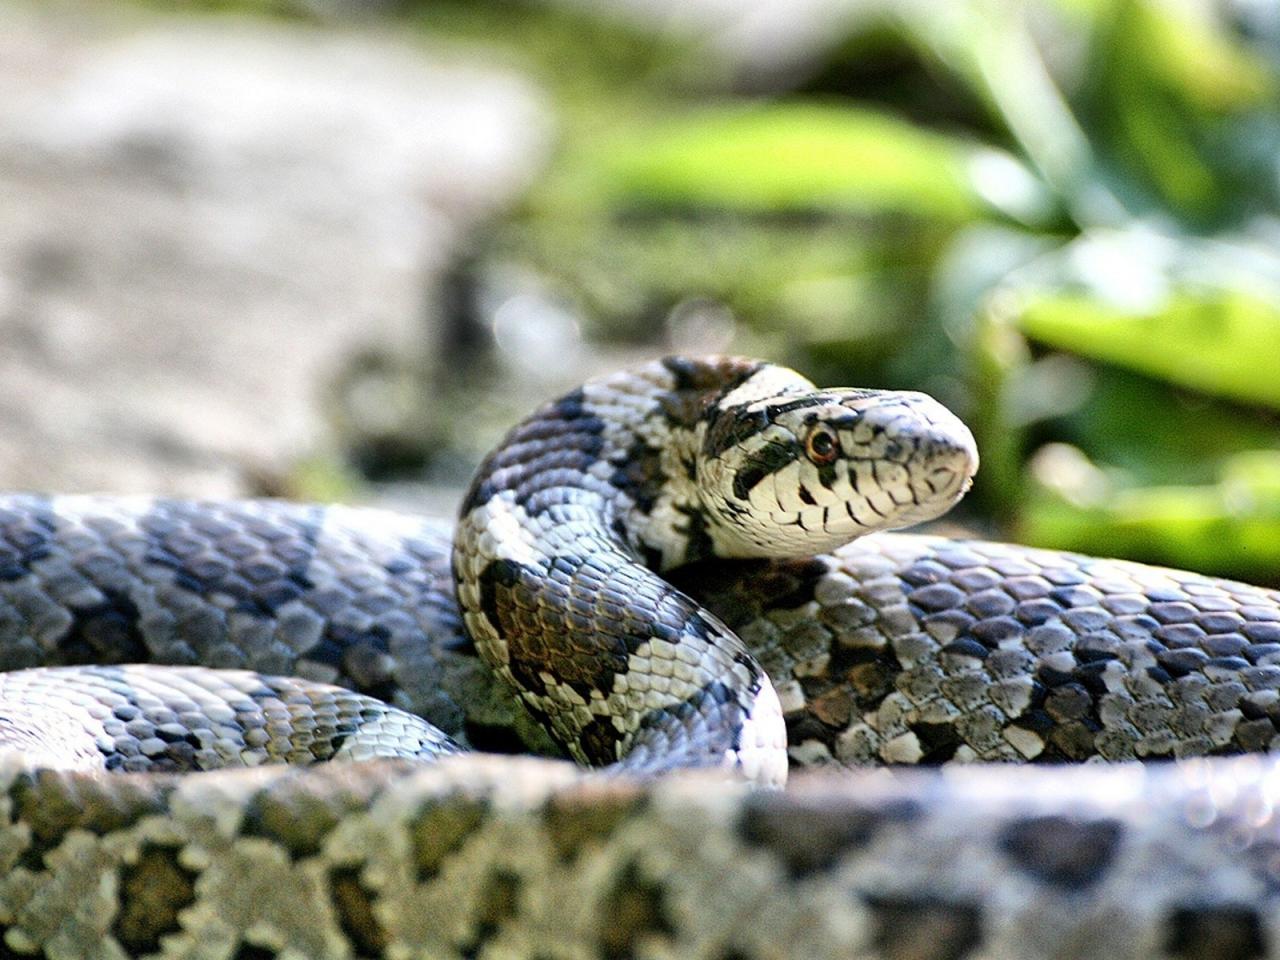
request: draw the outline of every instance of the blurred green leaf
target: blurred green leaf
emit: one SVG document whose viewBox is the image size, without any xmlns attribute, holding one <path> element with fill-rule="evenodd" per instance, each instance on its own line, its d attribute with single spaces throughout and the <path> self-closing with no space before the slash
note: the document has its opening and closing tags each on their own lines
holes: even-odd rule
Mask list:
<svg viewBox="0 0 1280 960">
<path fill-rule="evenodd" d="M 1241 454 L 1231 459 L 1217 484 L 1198 486 L 1166 486 L 1113 490 L 1082 504 L 1051 484 L 1034 484 L 1019 526 L 1019 536 L 1040 546 L 1127 557 L 1280 584 L 1280 451 L 1266 450 Z"/>
<path fill-rule="evenodd" d="M 1167 90 L 1178 92 L 1192 107 L 1208 112 L 1230 112 L 1257 105 L 1275 92 L 1274 78 L 1262 61 L 1227 37 L 1210 17 L 1196 17 L 1168 2 L 1154 3 L 1150 0 L 1122 0 L 1117 5 L 1123 29 L 1128 29 L 1130 39 L 1147 41 L 1149 46 L 1128 52 L 1139 55 L 1153 78 Z"/>
<path fill-rule="evenodd" d="M 1128 481 L 1136 485 L 1200 484 L 1213 481 L 1225 463 L 1243 451 L 1280 447 L 1280 424 L 1275 415 L 1200 395 L 1174 390 L 1166 384 L 1113 367 L 1095 369 L 1087 402 L 1051 423 L 1055 434 L 1085 450 L 1099 463 L 1122 471 Z"/>
<path fill-rule="evenodd" d="M 672 206 L 718 207 L 750 211 L 891 210 L 955 222 L 982 216 L 1006 200 L 1016 207 L 1040 204 L 1038 184 L 1013 157 L 965 141 L 921 129 L 893 116 L 859 107 L 804 103 L 788 103 L 708 111 L 666 123 L 605 151 L 600 160 L 602 181 L 609 193 L 632 200 Z"/>
<path fill-rule="evenodd" d="M 583 309 L 587 328 L 600 339 L 649 342 L 676 305 L 695 298 L 727 305 L 739 322 L 736 349 L 801 363 L 829 360 L 834 351 L 857 364 L 865 377 L 880 369 L 886 356 L 909 354 L 918 341 L 910 336 L 925 311 L 928 271 L 943 237 L 936 222 L 903 217 L 754 218 L 726 213 L 685 218 L 667 217 L 553 216 L 547 211 L 528 224 L 507 226 L 496 241 L 511 261 L 523 263 L 550 281 L 559 294 Z"/>
<path fill-rule="evenodd" d="M 1088 357 L 1109 362 L 1208 393 L 1280 409 L 1280 304 L 1242 290 L 1174 291 L 1158 307 L 1146 312 L 1129 311 L 1084 294 L 1064 293 L 1033 296 L 1025 302 L 1017 317 L 1017 325 L 1035 340 Z"/>
<path fill-rule="evenodd" d="M 1273 186 L 1241 160 L 1253 156 L 1252 142 L 1257 136 L 1236 122 L 1250 110 L 1272 108 L 1277 78 L 1260 58 L 1229 38 L 1206 8 L 1148 0 L 1112 0 L 1098 17 L 1083 107 L 1093 135 L 1105 155 L 1118 163 L 1141 189 L 1152 191 L 1161 203 L 1185 218 L 1199 222 L 1219 219 L 1235 211 L 1237 195 L 1273 194 Z"/>
</svg>

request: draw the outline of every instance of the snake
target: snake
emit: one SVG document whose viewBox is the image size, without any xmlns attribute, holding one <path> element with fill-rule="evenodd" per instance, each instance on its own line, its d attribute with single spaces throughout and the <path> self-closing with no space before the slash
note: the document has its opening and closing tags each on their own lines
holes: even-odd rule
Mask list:
<svg viewBox="0 0 1280 960">
<path fill-rule="evenodd" d="M 891 531 L 941 516 L 968 491 L 979 463 L 972 433 L 944 406 L 920 392 L 820 388 L 783 366 L 735 357 L 671 357 L 590 381 L 518 424 L 479 467 L 454 523 L 376 509 L 257 500 L 202 502 L 150 497 L 4 494 L 0 507 L 0 957 L 709 958 L 1280 957 L 1280 766 L 1269 758 L 1280 734 L 1280 592 L 1194 573 L 1017 545 Z"/>
</svg>

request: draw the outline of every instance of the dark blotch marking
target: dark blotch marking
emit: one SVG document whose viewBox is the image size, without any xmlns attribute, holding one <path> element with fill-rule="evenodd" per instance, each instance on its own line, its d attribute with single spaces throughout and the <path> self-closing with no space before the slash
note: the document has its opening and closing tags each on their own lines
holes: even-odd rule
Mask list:
<svg viewBox="0 0 1280 960">
<path fill-rule="evenodd" d="M 99 779 L 75 776 L 75 789 L 68 790 L 68 775 L 53 770 L 19 774 L 8 789 L 13 821 L 28 824 L 31 830 L 31 840 L 19 859 L 19 863 L 38 873 L 44 870 L 44 855 L 58 846 L 66 835 L 77 828 L 100 836 L 131 827 L 142 817 L 167 811 L 170 795 L 177 785 L 173 778 L 154 781 L 144 778 L 111 778 Z"/>
<path fill-rule="evenodd" d="M 32 495 L 5 498 L 0 509 L 0 581 L 17 580 L 29 574 L 33 563 L 48 556 L 55 541 L 58 521 L 48 496 Z"/>
<path fill-rule="evenodd" d="M 463 734 L 469 746 L 478 752 L 504 754 L 523 754 L 529 752 L 529 747 L 510 726 L 495 724 L 481 724 L 469 718 L 463 724 Z M 548 729 L 544 724 L 542 729 Z"/>
<path fill-rule="evenodd" d="M 736 498 L 744 501 L 748 499 L 751 490 L 767 476 L 776 472 L 796 460 L 803 455 L 803 449 L 799 443 L 793 441 L 789 443 L 775 442 L 769 443 L 747 461 L 734 477 L 733 493 Z"/>
<path fill-rule="evenodd" d="M 1098 646 L 1091 646 L 1083 641 L 1074 648 L 1073 653 L 1077 660 L 1083 663 L 1090 663 L 1100 661 L 1118 660 L 1118 655 L 1111 650 Z"/>
<path fill-rule="evenodd" d="M 748 846 L 770 851 L 782 861 L 791 879 L 799 879 L 832 869 L 844 857 L 865 847 L 882 827 L 897 823 L 906 823 L 918 818 L 918 807 L 904 800 L 874 810 L 841 798 L 757 794 L 750 797 L 738 825 L 740 836 Z"/>
<path fill-rule="evenodd" d="M 1179 907 L 1170 915 L 1169 935 L 1166 945 L 1167 954 L 1177 960 L 1257 960 L 1267 954 L 1267 948 L 1261 919 L 1255 911 L 1245 906 L 1217 905 Z"/>
<path fill-rule="evenodd" d="M 139 955 L 160 951 L 162 936 L 182 932 L 178 914 L 195 902 L 195 884 L 198 874 L 183 867 L 178 861 L 179 849 L 153 844 L 145 844 L 140 852 L 136 863 L 125 866 L 121 875 L 119 897 L 121 906 L 112 927 L 112 933 L 130 954 Z"/>
<path fill-rule="evenodd" d="M 437 875 L 447 858 L 462 849 L 486 818 L 488 811 L 487 804 L 478 799 L 453 796 L 426 802 L 411 823 L 410 832 L 417 881 L 421 883 L 430 881 Z"/>
<path fill-rule="evenodd" d="M 480 506 L 488 502 L 496 493 L 497 489 L 490 479 L 488 470 L 474 477 L 465 494 L 459 509 L 459 516 L 464 517 Z"/>
<path fill-rule="evenodd" d="M 719 391 L 704 390 L 679 389 L 659 395 L 658 402 L 663 415 L 671 426 L 684 430 L 691 430 L 699 423 L 713 406 Z"/>
<path fill-rule="evenodd" d="M 645 878 L 633 860 L 622 869 L 604 899 L 602 916 L 610 918 L 601 931 L 600 949 L 603 960 L 630 960 L 638 956 L 637 950 L 642 940 L 657 936 L 668 940 L 674 934 L 675 928 L 664 900 L 664 892 L 662 886 Z"/>
<path fill-rule="evenodd" d="M 922 753 L 918 763 L 922 765 L 940 765 L 952 759 L 963 741 L 955 727 L 946 723 L 918 723 L 908 726 L 919 742 Z"/>
<path fill-rule="evenodd" d="M 874 945 L 887 960 L 962 960 L 979 946 L 983 940 L 981 907 L 973 903 L 948 901 L 931 897 L 872 895 L 864 898 L 872 914 Z"/>
<path fill-rule="evenodd" d="M 1108 663 L 1102 660 L 1094 661 L 1080 664 L 1072 671 L 1073 679 L 1099 699 L 1108 692 L 1104 676 Z"/>
<path fill-rule="evenodd" d="M 173 569 L 173 584 L 201 597 L 221 595 L 235 599 L 235 610 L 268 617 L 315 585 L 308 577 L 324 522 L 325 508 L 319 505 L 302 508 L 282 507 L 275 516 L 263 517 L 238 509 L 234 503 L 218 507 L 214 513 L 208 505 L 188 501 L 156 500 L 150 513 L 138 522 L 153 541 L 146 561 Z M 220 546 L 221 537 L 234 531 L 260 540 L 261 555 L 250 560 L 225 557 Z M 183 559 L 173 548 L 173 537 L 197 539 L 207 547 Z"/>
<path fill-rule="evenodd" d="M 580 387 L 571 391 L 549 405 L 549 412 L 562 419 L 569 420 L 577 419 L 587 415 L 586 411 L 585 390 Z M 550 415 L 545 419 L 551 419 Z"/>
<path fill-rule="evenodd" d="M 326 621 L 322 636 L 306 653 L 307 660 L 331 666 L 340 671 L 343 685 L 382 700 L 392 700 L 398 688 L 393 677 L 388 674 L 385 656 L 390 650 L 390 631 L 385 625 L 376 623 L 366 629 L 355 629 L 330 617 Z"/>
<path fill-rule="evenodd" d="M 290 583 L 304 590 L 311 589 L 314 585 L 309 576 L 310 569 L 324 524 L 325 507 L 317 505 L 307 511 L 303 518 L 297 522 L 296 529 L 305 548 L 302 553 L 295 555 L 291 554 L 288 566 L 286 583 Z M 276 608 L 269 604 L 278 602 L 285 595 L 282 593 L 271 599 L 264 596 L 258 599 L 270 613 L 274 614 Z"/>
<path fill-rule="evenodd" d="M 1059 816 L 1041 816 L 1017 820 L 1003 830 L 999 839 L 1000 848 L 1020 869 L 1043 882 L 1070 889 L 1081 889 L 1097 881 L 1115 858 L 1123 833 L 1121 823 L 1111 819 L 1083 821 Z"/>
<path fill-rule="evenodd" d="M 711 681 L 703 687 L 701 692 L 703 697 L 713 703 L 721 706 L 731 704 L 736 702 L 735 694 L 727 685 L 719 681 Z M 736 663 L 743 663 L 745 658 L 739 656 L 734 658 Z"/>
<path fill-rule="evenodd" d="M 687 519 L 683 531 L 687 539 L 687 544 L 684 559 L 686 563 L 709 559 L 714 556 L 714 546 L 709 531 L 707 516 L 701 508 L 677 506 L 677 510 Z"/>
<path fill-rule="evenodd" d="M 1028 709 L 1021 715 L 1011 721 L 1012 725 L 1041 735 L 1046 734 L 1054 728 L 1055 724 L 1053 719 L 1044 708 Z"/>
<path fill-rule="evenodd" d="M 247 803 L 240 830 L 246 835 L 264 838 L 285 850 L 293 861 L 319 854 L 326 839 L 345 814 L 358 808 L 369 799 L 358 795 L 343 798 L 340 802 L 327 800 L 305 787 L 300 780 L 282 779 L 268 788 L 255 793 Z M 339 732 L 332 739 L 328 747 L 331 755 L 339 748 L 344 737 Z"/>
<path fill-rule="evenodd" d="M 1026 633 L 1026 627 L 1014 618 L 1009 616 L 999 616 L 980 620 L 971 626 L 971 633 L 978 642 L 991 649 L 999 648 L 1005 641 L 1021 639 Z"/>
<path fill-rule="evenodd" d="M 723 358 L 713 361 L 677 356 L 668 356 L 659 361 L 674 377 L 676 391 L 696 391 L 717 390 L 728 392 L 738 387 L 766 365 L 755 361 L 745 361 L 739 358 Z"/>
<path fill-rule="evenodd" d="M 514 561 L 507 559 L 498 559 L 489 563 L 481 573 L 478 582 L 480 590 L 480 605 L 481 611 L 495 630 L 504 635 L 500 618 L 501 608 L 500 590 L 510 590 L 520 582 L 522 575 L 534 576 L 535 572 Z"/>
<path fill-rule="evenodd" d="M 644 439 L 637 437 L 626 452 L 623 458 L 615 463 L 615 469 L 610 478 L 610 483 L 619 490 L 629 495 L 635 502 L 637 508 L 646 514 L 650 513 L 660 496 L 667 479 L 661 463 L 661 451 L 649 445 Z"/>
<path fill-rule="evenodd" d="M 477 956 L 487 941 L 500 932 L 503 923 L 517 915 L 522 882 L 519 876 L 509 871 L 499 868 L 490 873 L 478 893 L 475 908 L 475 931 L 472 940 L 462 947 L 462 956 Z"/>
<path fill-rule="evenodd" d="M 769 411 L 772 416 L 776 416 L 814 405 L 814 398 L 807 393 L 797 398 L 780 402 L 769 405 Z M 817 414 L 812 412 L 805 417 L 805 423 L 811 425 L 819 420 Z M 842 417 L 840 421 L 841 426 L 851 426 L 853 421 Z"/>
<path fill-rule="evenodd" d="M 951 642 L 942 647 L 942 652 L 946 654 L 984 660 L 989 656 L 990 650 L 979 641 L 969 638 L 962 638 Z"/>
<path fill-rule="evenodd" d="M 1156 653 L 1157 663 L 1174 678 L 1180 678 L 1203 668 L 1208 662 L 1209 658 L 1202 650 L 1191 648 L 1163 650 Z"/>
<path fill-rule="evenodd" d="M 559 684 L 575 690 L 586 700 L 594 690 L 611 690 L 615 674 L 626 671 L 630 654 L 654 636 L 674 641 L 679 635 L 678 627 L 687 621 L 693 605 L 669 589 L 656 605 L 654 623 L 611 620 L 597 616 L 591 607 L 602 591 L 598 576 L 584 559 L 566 555 L 553 558 L 548 569 L 533 569 L 508 560 L 494 560 L 479 575 L 480 610 L 507 645 L 507 667 L 519 687 L 537 697 L 546 693 L 548 686 L 542 675 L 545 671 L 556 678 Z M 631 589 L 639 589 L 636 572 L 618 572 L 609 589 L 624 596 Z"/>
<path fill-rule="evenodd" d="M 719 757 L 721 751 L 736 751 L 740 749 L 743 721 L 745 714 L 732 690 L 719 680 L 712 680 L 683 701 L 654 709 L 645 714 L 637 725 L 632 745 L 672 740 L 678 743 L 687 739 L 685 733 L 695 721 L 708 729 L 708 741 L 699 747 L 698 753 L 707 759 Z M 745 692 L 752 696 L 759 691 L 759 673 L 757 668 Z M 750 666 L 755 666 L 744 656 L 735 660 Z M 714 723 L 707 722 L 712 716 L 717 718 Z"/>
<path fill-rule="evenodd" d="M 823 486 L 830 491 L 834 485 L 837 478 L 837 473 L 835 465 L 836 461 L 832 460 L 831 462 L 819 464 L 817 466 L 818 477 Z M 804 490 L 803 483 L 800 490 Z"/>
<path fill-rule="evenodd" d="M 585 851 L 598 849 L 608 844 L 615 830 L 622 824 L 640 814 L 648 802 L 642 792 L 611 784 L 551 795 L 543 812 L 546 831 L 559 860 L 563 863 L 570 863 Z"/>
<path fill-rule="evenodd" d="M 766 610 L 795 609 L 812 601 L 817 584 L 828 569 L 827 563 L 815 558 L 779 560 L 721 560 L 694 563 L 669 572 L 667 579 L 713 612 L 735 630 L 762 616 Z"/>
<path fill-rule="evenodd" d="M 118 590 L 98 588 L 105 600 L 93 606 L 70 609 L 74 619 L 60 646 L 58 658 L 61 663 L 76 664 L 144 662 L 152 659 L 143 640 L 140 624 L 140 612 L 128 595 Z"/>
<path fill-rule="evenodd" d="M 1073 682 L 1075 678 L 1074 671 L 1063 671 L 1042 663 L 1037 666 L 1036 673 L 1036 679 L 1046 687 L 1052 688 Z"/>
<path fill-rule="evenodd" d="M 715 415 L 711 421 L 703 443 L 703 453 L 708 456 L 717 456 L 763 431 L 770 423 L 768 414 L 763 410 L 751 411 L 726 411 Z"/>
<path fill-rule="evenodd" d="M 342 932 L 352 943 L 359 957 L 378 957 L 383 955 L 387 945 L 386 933 L 377 919 L 374 909 L 375 896 L 360 882 L 360 870 L 356 867 L 346 867 L 331 870 L 329 874 L 330 897 Z"/>
<path fill-rule="evenodd" d="M 671 705 L 657 708 L 644 715 L 637 727 L 638 732 L 653 730 L 666 729 L 669 725 L 669 721 L 673 719 L 680 725 L 689 720 L 698 713 L 699 707 L 704 703 L 704 691 L 700 691 L 688 699 Z M 735 734 L 735 746 L 737 738 Z"/>
<path fill-rule="evenodd" d="M 496 495 L 501 488 L 514 491 L 516 501 L 536 515 L 540 510 L 530 506 L 531 501 L 551 488 L 560 485 L 560 471 L 582 472 L 598 460 L 603 444 L 605 421 L 591 412 L 580 388 L 543 407 L 539 412 L 510 431 L 496 450 L 487 457 L 478 470 L 464 498 L 460 513 L 464 516 Z M 494 484 L 493 477 L 501 471 L 504 475 L 501 484 Z"/>
<path fill-rule="evenodd" d="M 594 765 L 603 765 L 615 762 L 618 758 L 617 746 L 624 736 L 616 727 L 610 718 L 597 717 L 581 728 L 578 737 L 578 742 L 584 756 Z"/>
<path fill-rule="evenodd" d="M 231 960 L 276 960 L 278 954 L 270 949 L 242 941 Z"/>
</svg>

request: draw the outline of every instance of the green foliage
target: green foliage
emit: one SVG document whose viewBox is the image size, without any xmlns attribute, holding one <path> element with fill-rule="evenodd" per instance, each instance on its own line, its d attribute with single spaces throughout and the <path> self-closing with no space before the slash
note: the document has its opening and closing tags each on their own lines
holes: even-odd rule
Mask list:
<svg viewBox="0 0 1280 960">
<path fill-rule="evenodd" d="M 1117 486 L 1133 487 L 1214 483 L 1226 464 L 1253 451 L 1263 451 L 1276 446 L 1280 418 L 1263 411 L 1185 391 L 1174 391 L 1161 381 L 1104 366 L 1086 368 L 1088 381 L 1076 407 L 1052 415 L 1052 435 L 1089 452 L 1095 460 L 1105 465 Z"/>
<path fill-rule="evenodd" d="M 627 203 L 643 202 L 676 207 L 709 207 L 756 212 L 799 211 L 890 210 L 947 220 L 969 220 L 988 209 L 970 173 L 977 151 L 974 144 L 920 129 L 900 119 L 880 112 L 832 103 L 797 102 L 714 109 L 639 131 L 601 157 L 602 177 L 612 195 Z"/>
<path fill-rule="evenodd" d="M 494 231 L 494 248 L 504 260 L 527 264 L 584 314 L 598 336 L 645 342 L 675 306 L 698 297 L 728 305 L 741 323 L 734 346 L 800 364 L 823 380 L 908 385 L 932 390 L 967 416 L 978 433 L 984 464 L 972 501 L 1027 541 L 1154 560 L 1280 583 L 1280 512 L 1275 454 L 1280 444 L 1280 109 L 1276 69 L 1280 34 L 1239 30 L 1205 0 L 1175 5 L 1159 0 L 950 0 L 946 5 L 911 1 L 857 19 L 798 89 L 742 98 L 726 82 L 734 73 L 706 47 L 635 58 L 605 53 L 618 70 L 593 85 L 553 76 L 570 108 L 560 157 L 517 220 Z"/>
<path fill-rule="evenodd" d="M 1265 299 L 1247 290 L 1229 289 L 1210 292 L 1174 291 L 1150 311 L 1125 310 L 1080 293 L 1051 293 L 1028 302 L 1017 320 L 1021 329 L 1041 343 L 1159 377 L 1171 383 L 1217 395 L 1280 409 L 1280 300 Z"/>
<path fill-rule="evenodd" d="M 1239 137 L 1251 116 L 1274 125 L 1275 76 L 1261 58 L 1229 39 L 1215 20 L 1176 5 L 1145 0 L 1118 0 L 1100 9 L 1082 106 L 1101 151 L 1120 166 L 1133 188 L 1153 192 L 1152 201 L 1193 222 L 1214 223 L 1239 211 L 1241 200 L 1264 194 L 1274 202 L 1274 188 L 1249 169 L 1253 149 Z"/>
<path fill-rule="evenodd" d="M 404 0 L 398 16 L 433 44 L 449 42 L 526 71 L 545 87 L 557 110 L 560 139 L 553 161 L 520 208 L 492 227 L 474 260 L 484 270 L 524 271 L 577 313 L 589 336 L 657 351 L 668 315 L 696 301 L 722 304 L 738 320 L 733 348 L 800 365 L 820 380 L 917 387 L 934 392 L 971 421 L 983 452 L 983 471 L 967 506 L 1030 542 L 1147 559 L 1280 583 L 1280 117 L 1280 26 L 1261 6 L 1197 0 L 909 0 L 861 8 L 829 26 L 830 47 L 756 73 L 734 62 L 711 39 L 613 15 L 609 4 L 472 0 Z M 296 11 L 306 0 L 258 0 L 258 8 Z"/>
<path fill-rule="evenodd" d="M 1060 547 L 1159 562 L 1175 556 L 1181 564 L 1194 569 L 1212 570 L 1246 579 L 1273 579 L 1280 566 L 1280 451 L 1269 450 L 1237 455 L 1225 462 L 1218 482 L 1211 484 L 1112 489 L 1105 487 L 1083 502 L 1049 483 L 1033 483 L 1030 501 L 1021 517 L 1018 534 L 1034 542 L 1052 543 Z"/>
<path fill-rule="evenodd" d="M 790 358 L 820 378 L 862 382 L 920 383 L 934 365 L 923 363 L 904 371 L 891 370 L 891 361 L 904 357 L 899 344 L 939 339 L 926 333 L 921 320 L 928 297 L 927 276 L 945 236 L 927 225 L 902 217 L 745 219 L 728 213 L 685 218 L 653 216 L 550 218 L 504 228 L 495 250 L 534 268 L 562 298 L 576 305 L 593 339 L 648 345 L 673 309 L 704 301 L 730 308 L 739 326 L 733 349 L 754 355 Z"/>
</svg>

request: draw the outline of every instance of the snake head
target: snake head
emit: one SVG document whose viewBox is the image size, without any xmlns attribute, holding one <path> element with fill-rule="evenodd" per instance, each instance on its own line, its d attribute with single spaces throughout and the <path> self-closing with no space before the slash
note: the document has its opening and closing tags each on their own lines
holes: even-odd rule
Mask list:
<svg viewBox="0 0 1280 960">
<path fill-rule="evenodd" d="M 789 556 L 830 550 L 866 533 L 909 526 L 943 515 L 968 490 L 978 466 L 977 446 L 968 428 L 943 405 L 923 393 L 856 389 L 817 390 L 760 399 L 737 405 L 724 405 L 707 429 L 697 466 L 702 500 L 712 519 L 710 532 L 717 554 L 724 556 Z"/>
</svg>

